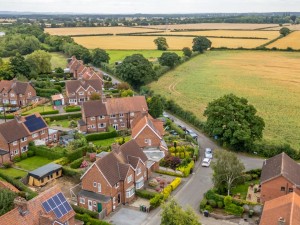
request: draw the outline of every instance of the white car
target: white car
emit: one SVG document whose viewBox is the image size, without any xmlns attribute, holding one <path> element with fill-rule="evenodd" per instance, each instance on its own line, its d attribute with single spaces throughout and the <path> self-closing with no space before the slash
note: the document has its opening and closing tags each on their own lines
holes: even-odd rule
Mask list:
<svg viewBox="0 0 300 225">
<path fill-rule="evenodd" d="M 212 159 L 213 157 L 213 153 L 211 148 L 206 148 L 205 151 L 205 158 L 207 158 Z"/>
<path fill-rule="evenodd" d="M 203 166 L 201 167 L 209 167 L 211 162 L 211 159 L 207 158 L 204 158 L 201 165 Z"/>
</svg>

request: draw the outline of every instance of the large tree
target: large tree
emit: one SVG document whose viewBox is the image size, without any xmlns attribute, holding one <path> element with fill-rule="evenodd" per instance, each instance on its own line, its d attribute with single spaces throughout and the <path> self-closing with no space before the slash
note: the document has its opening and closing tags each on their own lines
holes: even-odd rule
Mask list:
<svg viewBox="0 0 300 225">
<path fill-rule="evenodd" d="M 172 52 L 164 52 L 163 54 L 162 52 L 161 58 L 160 56 L 158 60 L 159 62 L 162 66 L 167 66 L 172 68 L 179 62 L 180 58 L 176 53 Z"/>
<path fill-rule="evenodd" d="M 286 36 L 290 33 L 290 29 L 286 27 L 282 27 L 284 28 L 281 28 L 279 32 L 280 32 L 281 35 Z"/>
<path fill-rule="evenodd" d="M 230 195 L 230 192 L 233 186 L 241 179 L 242 179 L 242 174 L 245 168 L 243 163 L 238 159 L 236 154 L 228 151 L 222 150 L 224 151 L 218 150 L 217 150 L 214 155 L 215 155 L 216 161 L 212 162 L 213 175 L 213 179 L 214 187 L 219 190 L 222 190 L 224 187 L 227 191 L 227 195 Z"/>
<path fill-rule="evenodd" d="M 10 58 L 10 63 L 12 70 L 12 71 L 14 74 L 15 75 L 25 75 L 23 76 L 28 77 L 30 73 L 30 68 L 27 62 L 26 62 L 24 57 L 18 53 L 17 52 L 16 56 Z"/>
<path fill-rule="evenodd" d="M 199 219 L 195 213 L 190 207 L 186 210 L 182 209 L 182 207 L 173 199 L 170 200 L 170 201 L 163 206 L 163 210 L 161 214 L 161 225 L 202 225 L 199 221 Z"/>
<path fill-rule="evenodd" d="M 110 58 L 108 53 L 104 50 L 99 48 L 97 48 L 92 51 L 92 63 L 94 66 L 101 67 L 101 63 L 103 62 L 105 63 L 109 63 Z"/>
<path fill-rule="evenodd" d="M 154 42 L 156 45 L 158 50 L 163 50 L 163 51 L 168 49 L 169 47 L 167 43 L 167 41 L 165 37 L 159 37 L 155 39 Z"/>
<path fill-rule="evenodd" d="M 122 64 L 118 65 L 116 69 L 116 74 L 122 79 L 127 82 L 134 87 L 137 88 L 155 79 L 156 79 L 156 74 L 152 67 L 152 63 L 147 60 L 143 55 L 139 54 L 134 54 L 131 56 L 127 56 L 122 63 Z"/>
<path fill-rule="evenodd" d="M 262 139 L 263 131 L 265 124 L 262 118 L 256 115 L 257 111 L 253 105 L 248 104 L 247 99 L 238 97 L 232 94 L 224 96 L 209 103 L 204 113 L 207 118 L 206 129 L 210 135 L 216 137 L 224 146 L 228 145 L 232 147 L 237 150 L 250 147 L 256 139 Z"/>
<path fill-rule="evenodd" d="M 34 52 L 27 56 L 26 61 L 30 67 L 31 71 L 31 75 L 36 76 L 36 75 L 46 73 L 50 73 L 51 71 L 51 56 L 49 53 L 42 50 L 38 50 Z"/>
<path fill-rule="evenodd" d="M 8 212 L 14 208 L 14 200 L 16 196 L 17 195 L 13 192 L 5 189 L 0 189 L 0 216 Z"/>
<path fill-rule="evenodd" d="M 193 38 L 193 44 L 192 48 L 195 52 L 197 51 L 201 53 L 202 53 L 206 50 L 211 47 L 211 43 L 212 44 L 210 40 L 205 37 L 201 36 L 200 36 Z"/>
<path fill-rule="evenodd" d="M 147 99 L 149 110 L 150 115 L 155 118 L 157 118 L 162 115 L 164 108 L 162 101 L 160 97 L 156 95 L 152 97 Z"/>
<path fill-rule="evenodd" d="M 12 68 L 9 62 L 2 62 L 4 63 L 0 64 L 0 79 L 9 80 L 13 79 L 15 76 L 12 70 Z"/>
<path fill-rule="evenodd" d="M 291 15 L 293 16 L 290 16 L 291 21 L 292 19 L 293 24 L 297 23 L 296 22 L 296 17 L 297 19 L 296 15 Z"/>
<path fill-rule="evenodd" d="M 192 55 L 192 51 L 189 47 L 185 47 L 182 49 L 184 56 L 189 57 L 193 56 Z"/>
</svg>

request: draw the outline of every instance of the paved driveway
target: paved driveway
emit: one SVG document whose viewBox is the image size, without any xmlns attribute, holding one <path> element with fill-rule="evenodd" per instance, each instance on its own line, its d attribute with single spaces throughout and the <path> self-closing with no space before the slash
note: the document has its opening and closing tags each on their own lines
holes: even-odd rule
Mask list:
<svg viewBox="0 0 300 225">
<path fill-rule="evenodd" d="M 109 220 L 110 223 L 114 225 L 141 225 L 148 215 L 147 213 L 138 211 L 133 209 L 127 208 L 122 208 L 112 216 Z"/>
</svg>

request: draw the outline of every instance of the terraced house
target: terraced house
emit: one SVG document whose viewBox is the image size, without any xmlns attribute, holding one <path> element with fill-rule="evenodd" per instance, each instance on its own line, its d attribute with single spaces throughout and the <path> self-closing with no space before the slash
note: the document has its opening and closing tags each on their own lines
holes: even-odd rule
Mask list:
<svg viewBox="0 0 300 225">
<path fill-rule="evenodd" d="M 84 102 L 89 101 L 92 94 L 95 93 L 101 95 L 102 91 L 102 84 L 101 80 L 97 79 L 95 80 L 74 80 L 66 81 L 66 97 L 65 101 L 67 104 L 74 105 L 80 105 Z"/>
<path fill-rule="evenodd" d="M 82 119 L 78 123 L 78 127 L 80 131 L 85 133 L 102 132 L 106 131 L 109 126 L 113 127 L 117 130 L 123 130 L 131 128 L 131 124 L 134 119 L 148 113 L 148 107 L 144 96 L 133 96 L 135 97 L 115 98 L 109 98 L 104 100 L 92 101 L 83 103 L 82 108 Z"/>
<path fill-rule="evenodd" d="M 45 144 L 58 140 L 58 130 L 49 129 L 46 123 L 38 112 L 28 116 L 16 118 L 0 125 L 0 164 L 6 163 L 12 161 L 16 156 L 20 156 L 28 150 L 29 142 L 39 140 Z"/>
<path fill-rule="evenodd" d="M 135 190 L 140 189 L 144 186 L 144 182 L 148 179 L 151 173 L 151 167 L 152 163 L 148 161 L 147 157 L 134 140 L 132 140 L 120 146 L 114 147 L 112 151 L 96 161 L 85 173 L 81 178 L 82 184 L 82 190 L 79 192 L 77 197 L 78 205 L 92 211 L 101 212 L 105 215 L 109 214 L 117 208 L 121 204 L 125 204 L 131 202 L 135 196 Z"/>
<path fill-rule="evenodd" d="M 1 104 L 5 104 L 10 105 L 21 107 L 21 106 L 25 106 L 31 103 L 37 102 L 40 99 L 36 96 L 36 92 L 32 85 L 28 82 L 20 82 L 15 79 L 13 80 L 1 80 L 0 83 L 0 100 Z"/>
</svg>

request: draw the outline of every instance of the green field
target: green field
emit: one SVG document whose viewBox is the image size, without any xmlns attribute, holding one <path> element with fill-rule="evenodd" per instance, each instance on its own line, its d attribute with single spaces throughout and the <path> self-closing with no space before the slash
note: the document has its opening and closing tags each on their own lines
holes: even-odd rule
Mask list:
<svg viewBox="0 0 300 225">
<path fill-rule="evenodd" d="M 161 54 L 165 51 L 153 50 L 107 50 L 108 55 L 109 53 L 110 59 L 110 64 L 114 64 L 115 62 L 124 60 L 126 56 L 129 56 L 135 54 L 141 54 L 146 58 L 151 61 L 156 60 L 156 58 L 161 56 Z M 174 52 L 181 56 L 183 55 L 182 51 L 177 51 L 173 50 L 175 51 L 168 51 L 170 52 Z"/>
<path fill-rule="evenodd" d="M 276 142 L 286 142 L 299 149 L 300 143 L 300 62 L 300 53 L 278 52 L 240 51 L 212 51 L 196 57 L 163 76 L 157 82 L 153 82 L 150 86 L 155 92 L 174 100 L 184 108 L 193 112 L 200 119 L 205 120 L 203 113 L 207 105 L 207 103 L 226 94 L 233 93 L 238 96 L 247 98 L 258 110 L 258 114 L 264 118 L 266 125 L 264 133 L 264 138 Z"/>
<path fill-rule="evenodd" d="M 61 53 L 57 52 L 52 52 L 50 53 L 52 57 L 51 56 L 51 61 L 52 69 L 54 69 L 60 67 L 63 69 L 66 68 L 67 64 L 67 56 Z"/>
</svg>

